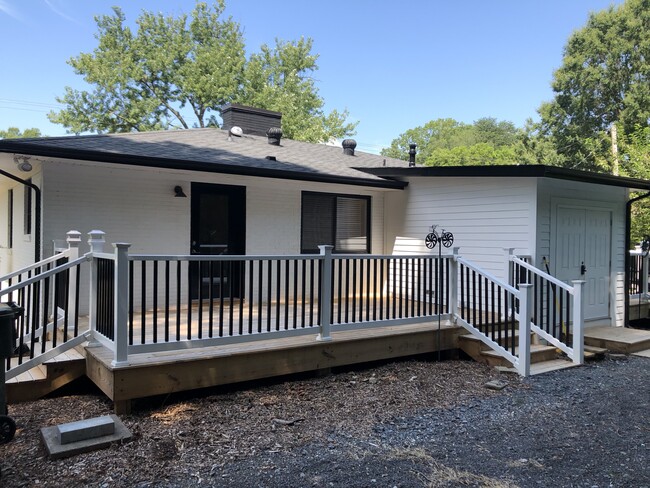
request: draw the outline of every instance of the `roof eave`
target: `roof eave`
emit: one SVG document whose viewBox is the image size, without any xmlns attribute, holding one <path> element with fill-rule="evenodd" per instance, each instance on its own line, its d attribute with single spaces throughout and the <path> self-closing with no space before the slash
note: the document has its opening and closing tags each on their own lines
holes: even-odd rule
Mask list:
<svg viewBox="0 0 650 488">
<path fill-rule="evenodd" d="M 0 141 L 0 153 L 17 153 L 45 157 L 100 162 L 116 164 L 184 170 L 271 178 L 330 183 L 390 189 L 404 189 L 409 183 L 379 176 L 382 180 L 370 178 L 341 176 L 337 175 L 255 167 L 209 162 L 124 154 L 120 153 L 110 153 L 102 151 L 83 150 L 46 146 L 22 142 L 5 141 Z"/>
<path fill-rule="evenodd" d="M 484 166 L 424 167 L 420 166 L 411 168 L 377 168 L 359 169 L 379 177 L 409 177 L 413 176 L 426 177 L 542 177 L 614 186 L 638 190 L 650 190 L 650 181 L 641 179 L 575 170 L 552 166 L 538 165 L 502 165 L 498 166 Z"/>
</svg>

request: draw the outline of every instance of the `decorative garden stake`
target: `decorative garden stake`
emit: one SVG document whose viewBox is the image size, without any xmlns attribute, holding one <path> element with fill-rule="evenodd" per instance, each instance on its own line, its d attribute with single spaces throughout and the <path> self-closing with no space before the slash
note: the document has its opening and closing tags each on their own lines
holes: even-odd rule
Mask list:
<svg viewBox="0 0 650 488">
<path fill-rule="evenodd" d="M 441 258 L 442 254 L 442 246 L 448 248 L 452 246 L 454 241 L 453 233 L 445 231 L 442 227 L 439 234 L 437 231 L 437 225 L 432 225 L 429 232 L 425 238 L 425 244 L 428 249 L 432 249 L 436 247 L 438 243 L 442 244 L 438 248 L 438 255 L 440 266 L 440 271 L 437 278 L 437 287 L 436 294 L 438 318 L 438 336 L 437 340 L 438 358 L 439 362 L 441 358 L 440 344 L 441 322 L 441 295 L 440 291 L 442 288 L 442 262 Z"/>
</svg>

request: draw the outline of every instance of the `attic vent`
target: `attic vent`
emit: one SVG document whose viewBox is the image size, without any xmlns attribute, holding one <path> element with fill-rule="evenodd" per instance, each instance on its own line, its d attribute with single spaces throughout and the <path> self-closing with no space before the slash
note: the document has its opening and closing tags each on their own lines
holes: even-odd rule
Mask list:
<svg viewBox="0 0 650 488">
<path fill-rule="evenodd" d="M 269 144 L 279 146 L 280 144 L 281 139 L 282 135 L 282 131 L 281 128 L 277 127 L 270 127 L 266 132 Z"/>
<path fill-rule="evenodd" d="M 409 167 L 414 167 L 416 164 L 416 150 L 417 144 L 415 143 L 410 143 L 409 146 Z"/>
<path fill-rule="evenodd" d="M 355 152 L 355 149 L 357 145 L 356 141 L 353 139 L 346 139 L 342 141 L 342 145 L 344 154 L 352 156 L 354 156 Z"/>
</svg>

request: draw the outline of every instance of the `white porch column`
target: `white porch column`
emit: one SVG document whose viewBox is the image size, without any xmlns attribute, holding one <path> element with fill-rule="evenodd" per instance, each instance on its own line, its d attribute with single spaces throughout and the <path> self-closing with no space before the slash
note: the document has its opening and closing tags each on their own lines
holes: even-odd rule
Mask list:
<svg viewBox="0 0 650 488">
<path fill-rule="evenodd" d="M 641 282 L 641 293 L 643 297 L 647 296 L 648 292 L 648 275 L 650 271 L 648 267 L 650 260 L 650 255 L 642 255 Z"/>
<path fill-rule="evenodd" d="M 320 332 L 316 340 L 325 341 L 331 341 L 331 312 L 332 298 L 331 294 L 332 280 L 332 254 L 333 246 L 329 245 L 320 245 L 322 269 L 320 279 L 320 287 L 321 303 L 319 303 Z"/>
<path fill-rule="evenodd" d="M 70 272 L 68 275 L 68 300 L 65 312 L 68 320 L 68 328 L 74 330 L 76 319 L 75 311 L 77 310 L 77 299 L 76 295 L 77 285 L 77 277 L 75 272 Z M 81 240 L 81 232 L 74 230 L 67 232 L 67 238 L 69 262 L 76 260 L 79 256 L 79 251 Z M 58 310 L 54 312 L 58 315 Z"/>
<path fill-rule="evenodd" d="M 450 297 L 450 307 L 451 319 L 455 325 L 457 321 L 458 309 L 458 269 L 459 247 L 454 247 L 452 251 L 453 253 L 452 258 L 450 261 L 449 275 Z"/>
<path fill-rule="evenodd" d="M 574 280 L 572 282 L 574 290 L 573 317 L 573 362 L 577 364 L 584 364 L 584 311 L 585 305 L 584 288 L 585 280 Z"/>
<path fill-rule="evenodd" d="M 114 243 L 115 253 L 114 304 L 114 337 L 115 355 L 112 364 L 114 366 L 128 363 L 128 301 L 129 269 L 128 250 L 132 244 L 126 243 Z"/>
<path fill-rule="evenodd" d="M 519 302 L 519 365 L 518 369 L 520 374 L 525 377 L 530 376 L 530 367 L 531 359 L 530 355 L 531 341 L 531 335 L 530 306 L 532 302 L 532 284 L 521 283 L 519 286 L 520 293 Z"/>
<path fill-rule="evenodd" d="M 97 322 L 97 263 L 96 258 L 93 256 L 90 267 L 89 305 L 89 327 L 91 335 L 90 337 L 88 346 L 98 346 L 99 342 L 95 338 Z M 89 238 L 88 241 L 91 253 L 104 253 L 105 233 L 100 230 L 93 230 L 88 233 Z"/>
<path fill-rule="evenodd" d="M 509 285 L 514 286 L 514 279 L 513 268 L 511 265 L 511 260 L 514 255 L 514 248 L 504 248 L 505 271 L 504 276 L 506 281 Z"/>
</svg>

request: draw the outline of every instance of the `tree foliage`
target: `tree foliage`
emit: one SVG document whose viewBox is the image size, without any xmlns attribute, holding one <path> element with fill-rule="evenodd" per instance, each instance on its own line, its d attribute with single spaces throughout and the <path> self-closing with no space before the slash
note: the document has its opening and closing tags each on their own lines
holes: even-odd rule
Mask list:
<svg viewBox="0 0 650 488">
<path fill-rule="evenodd" d="M 318 69 L 316 62 L 318 56 L 311 53 L 313 43 L 311 39 L 302 39 L 292 43 L 276 39 L 276 46 L 262 45 L 260 52 L 251 56 L 244 70 L 244 80 L 242 92 L 237 101 L 243 104 L 281 112 L 283 133 L 286 137 L 313 142 L 322 142 L 334 138 L 341 138 L 354 132 L 356 124 L 346 124 L 347 111 L 340 113 L 335 110 L 328 114 L 323 111 L 324 101 L 319 95 L 311 74 Z"/>
<path fill-rule="evenodd" d="M 555 96 L 553 101 L 543 104 L 539 110 L 542 120 L 543 131 L 552 137 L 559 153 L 566 157 L 567 164 L 577 168 L 596 171 L 611 171 L 614 159 L 610 129 L 616 124 L 619 136 L 633 133 L 638 126 L 647 126 L 650 119 L 650 0 L 627 0 L 624 4 L 591 14 L 585 27 L 572 34 L 565 47 L 562 65 L 554 74 L 552 86 Z"/>
<path fill-rule="evenodd" d="M 524 145 L 524 132 L 507 121 L 498 121 L 493 118 L 481 118 L 470 125 L 451 119 L 435 119 L 422 126 L 408 130 L 393 141 L 390 147 L 383 150 L 382 155 L 408 160 L 409 143 L 417 143 L 418 161 L 427 165 L 436 166 L 477 165 L 532 163 L 535 156 Z M 530 134 L 529 139 L 537 138 L 537 135 Z"/>
<path fill-rule="evenodd" d="M 68 62 L 90 86 L 92 90 L 77 90 L 66 86 L 64 95 L 56 100 L 66 108 L 48 115 L 51 121 L 65 126 L 69 132 L 120 132 L 213 126 L 218 125 L 217 117 L 224 105 L 234 102 L 254 105 L 259 108 L 283 111 L 283 130 L 288 137 L 318 141 L 352 134 L 355 124 L 345 124 L 347 113 L 334 111 L 328 114 L 323 111 L 324 102 L 319 95 L 310 74 L 318 68 L 310 39 L 293 42 L 276 41 L 275 47 L 262 46 L 261 51 L 246 58 L 244 40 L 239 24 L 231 18 L 223 18 L 225 3 L 219 0 L 211 7 L 204 3 L 197 3 L 190 16 L 184 14 L 176 18 L 144 11 L 138 18 L 136 32 L 130 28 L 121 9 L 113 7 L 113 15 L 96 16 L 98 47 L 91 53 L 83 53 Z"/>
<path fill-rule="evenodd" d="M 6 130 L 0 130 L 0 139 L 30 138 L 42 137 L 42 134 L 38 128 L 28 128 L 21 132 L 19 128 L 15 127 L 10 127 Z"/>
</svg>

